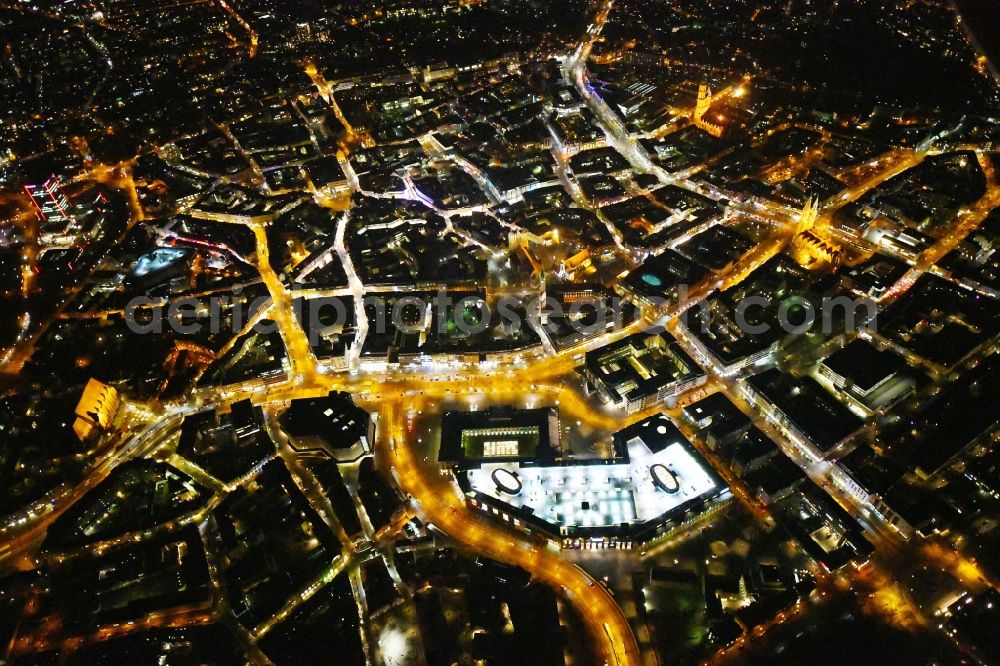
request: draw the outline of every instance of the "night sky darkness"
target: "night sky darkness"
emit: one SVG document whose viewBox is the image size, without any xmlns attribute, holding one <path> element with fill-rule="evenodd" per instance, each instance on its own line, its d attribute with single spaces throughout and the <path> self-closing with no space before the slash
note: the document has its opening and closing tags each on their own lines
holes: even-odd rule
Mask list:
<svg viewBox="0 0 1000 666">
<path fill-rule="evenodd" d="M 1000 0 L 953 0 L 955 4 L 975 35 L 980 45 L 985 51 L 994 67 L 1000 70 Z"/>
</svg>

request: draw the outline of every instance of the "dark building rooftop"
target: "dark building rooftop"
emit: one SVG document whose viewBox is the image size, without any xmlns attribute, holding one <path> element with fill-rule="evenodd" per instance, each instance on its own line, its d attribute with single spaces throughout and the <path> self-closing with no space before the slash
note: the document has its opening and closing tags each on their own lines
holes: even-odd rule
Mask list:
<svg viewBox="0 0 1000 666">
<path fill-rule="evenodd" d="M 494 407 L 481 412 L 449 412 L 444 415 L 442 422 L 441 449 L 439 455 L 440 462 L 474 463 L 486 460 L 519 460 L 554 459 L 559 453 L 558 429 L 553 426 L 559 421 L 555 408 L 520 410 L 508 407 Z M 498 438 L 517 442 L 516 450 L 494 450 L 490 443 Z"/>
<path fill-rule="evenodd" d="M 894 353 L 879 349 L 865 341 L 857 339 L 826 359 L 824 363 L 829 369 L 857 386 L 864 391 L 870 391 L 882 382 L 909 367 L 903 359 Z"/>
<path fill-rule="evenodd" d="M 298 440 L 297 447 L 313 448 L 313 444 L 334 458 L 342 459 L 346 456 L 356 460 L 369 444 L 371 418 L 368 413 L 354 404 L 349 394 L 334 392 L 323 398 L 294 400 L 286 413 L 281 417 L 281 425 L 287 433 Z"/>
<path fill-rule="evenodd" d="M 863 421 L 831 396 L 810 377 L 799 378 L 786 375 L 776 369 L 772 369 L 750 378 L 748 382 L 792 424 L 814 443 L 822 452 L 827 452 L 863 425 Z"/>
</svg>

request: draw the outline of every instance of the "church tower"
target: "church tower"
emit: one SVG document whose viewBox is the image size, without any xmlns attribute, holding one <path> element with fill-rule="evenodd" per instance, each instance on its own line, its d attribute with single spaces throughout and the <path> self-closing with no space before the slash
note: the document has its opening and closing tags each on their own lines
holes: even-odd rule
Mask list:
<svg viewBox="0 0 1000 666">
<path fill-rule="evenodd" d="M 721 137 L 724 133 L 724 129 L 721 125 L 708 121 L 706 117 L 713 103 L 712 93 L 707 84 L 702 83 L 699 87 L 698 96 L 695 109 L 692 115 L 692 119 L 695 126 L 717 138 Z"/>
<path fill-rule="evenodd" d="M 819 216 L 819 197 L 810 197 L 800 215 L 799 221 L 797 229 L 797 233 L 801 233 L 812 230 Z"/>
<path fill-rule="evenodd" d="M 702 121 L 704 117 L 708 112 L 712 104 L 712 94 L 707 84 L 703 83 L 699 87 L 698 95 L 694 117 L 695 122 L 698 123 Z"/>
</svg>

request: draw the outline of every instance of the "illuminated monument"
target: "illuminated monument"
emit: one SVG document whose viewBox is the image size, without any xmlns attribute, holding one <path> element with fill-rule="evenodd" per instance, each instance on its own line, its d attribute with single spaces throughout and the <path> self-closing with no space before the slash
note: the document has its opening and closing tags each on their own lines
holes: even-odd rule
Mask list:
<svg viewBox="0 0 1000 666">
<path fill-rule="evenodd" d="M 839 266 L 842 260 L 842 251 L 839 245 L 828 239 L 816 225 L 819 218 L 819 198 L 810 198 L 801 212 L 794 239 L 790 251 L 794 259 L 803 267 L 810 268 L 822 265 Z"/>
<path fill-rule="evenodd" d="M 698 96 L 695 109 L 693 115 L 693 121 L 696 126 L 704 131 L 717 138 L 722 136 L 724 129 L 721 125 L 708 121 L 706 117 L 712 105 L 713 101 L 712 93 L 707 84 L 700 84 L 699 89 Z"/>
<path fill-rule="evenodd" d="M 73 427 L 74 432 L 83 442 L 93 435 L 107 430 L 113 422 L 120 408 L 121 400 L 117 390 L 95 379 L 91 379 L 86 386 L 79 402 L 75 410 L 76 420 Z"/>
</svg>

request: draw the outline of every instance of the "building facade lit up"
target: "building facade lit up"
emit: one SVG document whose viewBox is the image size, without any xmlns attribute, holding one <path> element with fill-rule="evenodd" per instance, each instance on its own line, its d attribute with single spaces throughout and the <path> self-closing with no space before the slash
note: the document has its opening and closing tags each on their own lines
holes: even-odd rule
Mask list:
<svg viewBox="0 0 1000 666">
<path fill-rule="evenodd" d="M 515 427 L 510 422 L 490 424 L 497 417 L 488 413 L 461 414 L 462 428 L 452 420 L 444 428 L 442 451 L 456 451 L 446 440 L 457 438 L 469 456 L 460 455 L 444 461 L 454 465 L 458 482 L 471 504 L 526 531 L 541 533 L 565 547 L 588 548 L 628 548 L 638 546 L 693 520 L 731 496 L 728 489 L 665 414 L 654 416 L 615 434 L 613 458 L 581 459 L 562 456 L 556 441 L 538 447 L 537 434 L 528 446 L 524 446 L 526 434 L 539 432 L 529 424 L 538 417 L 536 413 L 511 411 L 503 417 L 509 421 L 523 417 L 524 425 Z"/>
</svg>

